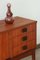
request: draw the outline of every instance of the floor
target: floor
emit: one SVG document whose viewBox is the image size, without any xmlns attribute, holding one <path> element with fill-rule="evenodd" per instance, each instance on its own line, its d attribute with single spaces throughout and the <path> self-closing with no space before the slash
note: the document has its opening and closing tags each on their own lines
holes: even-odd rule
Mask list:
<svg viewBox="0 0 40 60">
<path fill-rule="evenodd" d="M 40 48 L 36 50 L 36 60 L 40 60 Z M 32 56 L 30 56 L 23 59 L 20 60 L 32 60 Z"/>
</svg>

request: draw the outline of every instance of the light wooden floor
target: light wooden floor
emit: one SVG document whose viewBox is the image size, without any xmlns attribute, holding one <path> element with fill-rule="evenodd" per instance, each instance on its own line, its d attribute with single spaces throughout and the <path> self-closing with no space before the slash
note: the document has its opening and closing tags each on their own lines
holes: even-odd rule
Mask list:
<svg viewBox="0 0 40 60">
<path fill-rule="evenodd" d="M 36 60 L 40 60 L 40 48 L 36 50 Z M 20 60 L 32 60 L 32 56 L 27 57 Z"/>
</svg>

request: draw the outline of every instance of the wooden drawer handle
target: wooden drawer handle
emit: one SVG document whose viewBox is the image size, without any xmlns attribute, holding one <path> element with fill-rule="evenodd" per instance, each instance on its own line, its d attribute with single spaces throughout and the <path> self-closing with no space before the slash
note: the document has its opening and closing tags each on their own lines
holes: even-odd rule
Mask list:
<svg viewBox="0 0 40 60">
<path fill-rule="evenodd" d="M 22 49 L 22 50 L 26 50 L 27 48 L 27 46 L 23 46 Z"/>
<path fill-rule="evenodd" d="M 22 31 L 23 32 L 27 32 L 27 28 L 23 28 Z"/>
<path fill-rule="evenodd" d="M 27 40 L 27 36 L 23 36 L 25 37 L 22 37 L 22 41 L 26 41 Z"/>
</svg>

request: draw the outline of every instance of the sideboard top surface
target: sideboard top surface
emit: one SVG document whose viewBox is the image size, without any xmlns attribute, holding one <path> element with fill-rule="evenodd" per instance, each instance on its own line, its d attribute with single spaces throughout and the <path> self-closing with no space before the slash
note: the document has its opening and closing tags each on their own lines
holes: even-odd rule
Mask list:
<svg viewBox="0 0 40 60">
<path fill-rule="evenodd" d="M 14 23 L 12 24 L 7 24 L 6 25 L 5 20 L 0 20 L 0 32 L 6 31 L 12 29 L 20 27 L 26 25 L 30 24 L 34 22 L 36 22 L 36 21 L 29 19 L 21 17 L 17 17 L 19 16 L 15 17 L 14 18 Z"/>
</svg>

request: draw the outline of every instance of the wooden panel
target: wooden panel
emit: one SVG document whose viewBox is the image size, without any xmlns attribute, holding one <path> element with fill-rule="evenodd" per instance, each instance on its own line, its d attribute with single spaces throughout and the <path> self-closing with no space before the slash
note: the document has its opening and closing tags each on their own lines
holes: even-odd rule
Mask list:
<svg viewBox="0 0 40 60">
<path fill-rule="evenodd" d="M 24 34 L 25 35 L 21 35 L 19 36 L 14 38 L 13 41 L 13 46 L 16 47 L 25 43 L 26 42 L 30 42 L 28 41 L 35 40 L 36 39 L 36 35 L 34 34 L 36 34 L 34 30 L 33 32 L 29 32 Z"/>
<path fill-rule="evenodd" d="M 8 48 L 9 50 L 8 43 L 8 33 L 7 32 L 3 32 L 2 37 L 3 41 L 2 39 L 2 54 L 3 58 L 5 58 L 9 57 L 9 52 Z"/>
<path fill-rule="evenodd" d="M 2 55 L 3 59 L 5 59 L 9 57 L 12 57 L 13 55 L 13 47 L 12 42 L 13 44 L 12 39 L 12 35 L 10 31 L 8 32 L 3 32 L 2 35 Z"/>
<path fill-rule="evenodd" d="M 9 31 L 8 34 L 9 46 L 9 57 L 13 57 L 13 35 L 12 31 Z"/>
<path fill-rule="evenodd" d="M 4 59 L 2 57 L 2 33 L 0 33 L 0 60 Z"/>
</svg>

